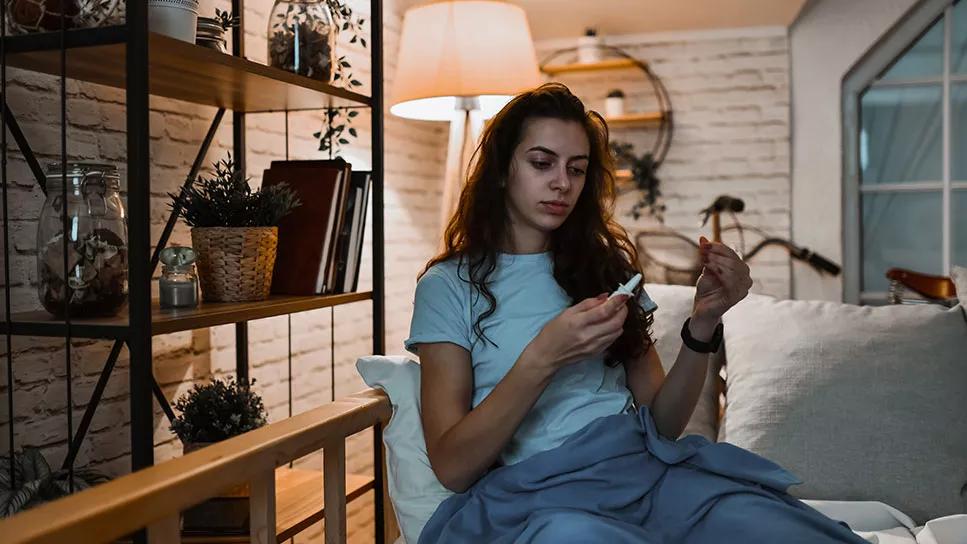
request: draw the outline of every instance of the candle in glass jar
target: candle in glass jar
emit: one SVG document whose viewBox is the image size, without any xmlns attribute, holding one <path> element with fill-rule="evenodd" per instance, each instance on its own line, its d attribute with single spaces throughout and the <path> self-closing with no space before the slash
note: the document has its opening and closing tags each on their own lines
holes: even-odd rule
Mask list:
<svg viewBox="0 0 967 544">
<path fill-rule="evenodd" d="M 163 277 L 159 279 L 160 305 L 163 308 L 174 308 L 195 307 L 198 303 L 198 288 L 197 281 L 193 278 L 184 277 L 182 275 L 171 277 Z"/>
<path fill-rule="evenodd" d="M 194 267 L 195 253 L 191 248 L 176 246 L 163 249 L 159 257 L 163 264 L 162 269 L 162 274 L 159 281 L 160 308 L 188 308 L 197 306 L 199 297 L 198 282 Z"/>
</svg>

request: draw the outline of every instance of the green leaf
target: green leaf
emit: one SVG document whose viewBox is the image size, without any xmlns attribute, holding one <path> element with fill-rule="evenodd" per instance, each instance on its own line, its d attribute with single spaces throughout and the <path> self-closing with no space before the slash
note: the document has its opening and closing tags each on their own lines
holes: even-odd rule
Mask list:
<svg viewBox="0 0 967 544">
<path fill-rule="evenodd" d="M 360 38 L 360 40 L 362 47 L 367 47 L 367 44 L 365 39 L 364 38 Z"/>
<path fill-rule="evenodd" d="M 362 86 L 362 83 L 359 81 L 354 79 L 350 81 L 350 84 L 353 86 Z"/>
<path fill-rule="evenodd" d="M 22 467 L 24 480 L 38 480 L 46 477 L 51 474 L 50 466 L 38 448 L 28 447 L 24 447 L 22 457 Z"/>
<path fill-rule="evenodd" d="M 354 36 L 353 37 L 350 41 L 351 45 L 353 43 L 356 43 L 358 37 Z"/>
<path fill-rule="evenodd" d="M 338 139 L 338 143 L 343 144 L 345 145 L 350 143 L 347 139 L 343 138 Z"/>
<path fill-rule="evenodd" d="M 317 132 L 313 133 L 313 138 L 317 139 L 321 137 L 321 132 Z"/>
<path fill-rule="evenodd" d="M 28 482 L 14 493 L 7 504 L 7 508 L 4 514 L 6 516 L 13 515 L 34 504 L 38 502 L 40 489 L 43 484 L 43 480 L 34 480 Z"/>
<path fill-rule="evenodd" d="M 353 137 L 357 137 L 358 136 L 355 128 L 349 128 L 349 132 Z"/>
<path fill-rule="evenodd" d="M 349 119 L 350 118 L 353 118 L 359 115 L 359 112 L 355 110 L 351 110 L 348 114 Z"/>
<path fill-rule="evenodd" d="M 15 492 L 10 490 L 4 490 L 0 492 L 0 517 L 7 517 L 8 506 Z"/>
</svg>

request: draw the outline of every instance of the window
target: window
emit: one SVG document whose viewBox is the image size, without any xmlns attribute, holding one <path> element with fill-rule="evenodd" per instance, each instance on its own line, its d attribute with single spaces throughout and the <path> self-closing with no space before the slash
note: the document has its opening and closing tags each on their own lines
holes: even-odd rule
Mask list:
<svg viewBox="0 0 967 544">
<path fill-rule="evenodd" d="M 967 265 L 967 0 L 923 1 L 844 79 L 845 208 L 846 300 L 852 302 L 876 304 L 885 302 L 888 286 L 885 271 L 895 266 L 938 275 L 948 275 L 952 265 Z"/>
</svg>

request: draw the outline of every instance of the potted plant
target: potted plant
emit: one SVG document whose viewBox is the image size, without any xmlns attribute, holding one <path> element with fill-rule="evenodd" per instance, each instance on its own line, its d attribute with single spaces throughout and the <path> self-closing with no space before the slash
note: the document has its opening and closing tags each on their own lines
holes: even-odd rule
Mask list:
<svg viewBox="0 0 967 544">
<path fill-rule="evenodd" d="M 625 95 L 623 91 L 619 89 L 613 89 L 607 94 L 605 102 L 605 113 L 608 118 L 618 117 L 624 114 L 624 103 Z"/>
<path fill-rule="evenodd" d="M 639 157 L 636 153 L 632 144 L 619 142 L 611 142 L 610 146 L 612 154 L 619 165 L 630 170 L 634 189 L 640 191 L 640 198 L 633 206 L 629 213 L 636 221 L 640 218 L 642 209 L 647 208 L 652 216 L 663 224 L 666 206 L 659 200 L 661 196 L 660 181 L 656 173 L 658 166 L 651 152 L 647 152 Z"/>
<path fill-rule="evenodd" d="M 197 263 L 203 299 L 210 302 L 231 302 L 264 300 L 269 294 L 278 241 L 278 222 L 301 202 L 285 183 L 253 191 L 248 182 L 235 168 L 230 153 L 227 158 L 214 163 L 214 176 L 207 178 L 199 176 L 195 182 L 177 194 L 169 193 L 172 200 L 171 207 L 180 213 L 191 229 L 192 246 L 198 255 Z"/>
<path fill-rule="evenodd" d="M 203 385 L 194 385 L 192 389 L 178 399 L 173 407 L 180 413 L 172 422 L 171 429 L 179 438 L 183 444 L 185 454 L 200 448 L 241 434 L 265 425 L 267 414 L 260 396 L 252 391 L 253 380 L 248 384 L 237 383 L 233 377 L 224 381 L 214 378 L 210 383 Z"/>
<path fill-rule="evenodd" d="M 19 452 L 14 452 L 13 460 L 9 455 L 0 456 L 0 517 L 11 516 L 21 511 L 51 500 L 71 494 L 71 474 L 65 468 L 54 472 L 38 448 L 25 447 Z M 107 476 L 90 469 L 73 470 L 73 491 L 78 491 L 108 480 Z M 11 482 L 11 472 L 14 478 Z"/>
<path fill-rule="evenodd" d="M 179 398 L 174 405 L 179 414 L 172 422 L 171 429 L 181 440 L 185 454 L 265 425 L 267 416 L 262 400 L 251 388 L 255 380 L 247 384 L 236 382 L 232 377 L 225 381 L 214 379 L 208 384 L 193 386 L 191 390 Z M 184 511 L 183 523 L 185 532 L 199 534 L 227 533 L 236 534 L 248 534 L 249 485 L 243 484 L 221 492 L 218 496 Z"/>
</svg>

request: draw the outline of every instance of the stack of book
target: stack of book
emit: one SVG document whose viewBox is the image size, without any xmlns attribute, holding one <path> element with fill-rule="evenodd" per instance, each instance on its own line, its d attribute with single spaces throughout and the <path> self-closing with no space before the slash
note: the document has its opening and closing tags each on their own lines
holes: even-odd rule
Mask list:
<svg viewBox="0 0 967 544">
<path fill-rule="evenodd" d="M 269 187 L 284 182 L 295 191 L 302 204 L 283 219 L 279 226 L 279 242 L 272 283 L 272 294 L 303 295 L 334 294 L 353 292 L 357 289 L 367 205 L 371 182 L 371 171 L 354 172 L 345 160 L 338 158 L 329 160 L 273 161 L 263 176 L 263 187 Z"/>
</svg>

